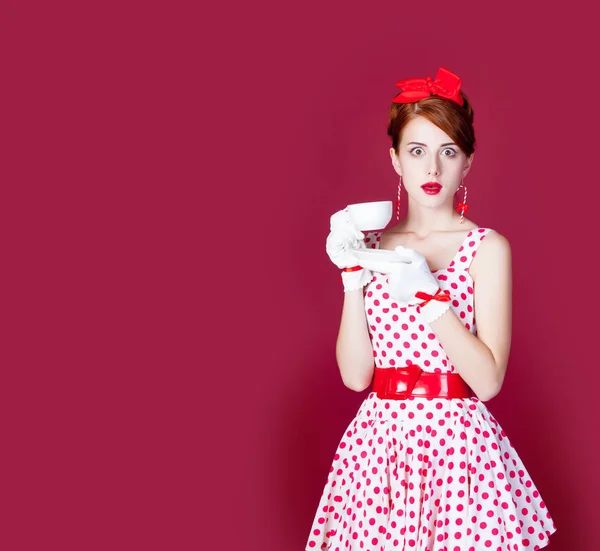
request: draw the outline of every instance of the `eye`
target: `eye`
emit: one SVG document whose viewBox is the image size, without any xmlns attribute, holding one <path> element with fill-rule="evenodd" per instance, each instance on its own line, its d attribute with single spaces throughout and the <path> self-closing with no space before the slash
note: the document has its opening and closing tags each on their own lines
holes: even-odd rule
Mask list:
<svg viewBox="0 0 600 551">
<path fill-rule="evenodd" d="M 416 147 L 409 151 L 414 155 L 417 150 L 422 151 L 424 150 L 420 147 Z M 417 156 L 421 156 L 420 153 L 419 155 L 415 155 Z"/>
<path fill-rule="evenodd" d="M 456 155 L 456 151 L 454 149 L 450 148 L 447 148 L 443 150 L 443 155 L 446 156 L 452 157 Z M 446 154 L 445 152 L 448 152 L 449 150 L 450 154 Z"/>
</svg>

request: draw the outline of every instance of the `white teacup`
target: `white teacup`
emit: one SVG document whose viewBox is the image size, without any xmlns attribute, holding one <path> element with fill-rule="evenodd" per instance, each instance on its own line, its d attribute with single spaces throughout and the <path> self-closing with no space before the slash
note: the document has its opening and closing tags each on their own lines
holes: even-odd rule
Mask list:
<svg viewBox="0 0 600 551">
<path fill-rule="evenodd" d="M 359 231 L 374 230 L 379 230 L 385 228 L 392 218 L 392 214 L 393 206 L 392 201 L 379 201 L 377 202 L 370 202 L 348 205 L 348 211 L 353 224 Z"/>
</svg>

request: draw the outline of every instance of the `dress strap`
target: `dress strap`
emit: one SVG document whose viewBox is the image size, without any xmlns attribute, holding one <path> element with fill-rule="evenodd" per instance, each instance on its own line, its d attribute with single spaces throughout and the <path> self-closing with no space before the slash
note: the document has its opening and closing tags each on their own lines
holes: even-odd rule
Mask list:
<svg viewBox="0 0 600 551">
<path fill-rule="evenodd" d="M 481 242 L 492 230 L 489 228 L 483 228 L 479 227 L 472 230 L 468 233 L 466 237 L 451 263 L 450 263 L 448 271 L 453 271 L 457 269 L 468 270 Z"/>
</svg>

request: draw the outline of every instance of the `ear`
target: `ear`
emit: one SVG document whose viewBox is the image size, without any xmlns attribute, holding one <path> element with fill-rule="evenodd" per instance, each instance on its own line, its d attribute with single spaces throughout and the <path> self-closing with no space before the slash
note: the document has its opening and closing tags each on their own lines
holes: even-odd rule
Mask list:
<svg viewBox="0 0 600 551">
<path fill-rule="evenodd" d="M 471 167 L 471 165 L 474 159 L 475 153 L 474 151 L 467 159 L 467 163 L 464 169 L 463 170 L 463 175 L 462 173 L 463 178 L 467 175 Z"/>
<path fill-rule="evenodd" d="M 401 168 L 399 162 L 398 156 L 395 151 L 393 147 L 391 147 L 389 151 L 392 162 L 393 167 L 397 174 L 401 176 L 402 176 Z"/>
</svg>

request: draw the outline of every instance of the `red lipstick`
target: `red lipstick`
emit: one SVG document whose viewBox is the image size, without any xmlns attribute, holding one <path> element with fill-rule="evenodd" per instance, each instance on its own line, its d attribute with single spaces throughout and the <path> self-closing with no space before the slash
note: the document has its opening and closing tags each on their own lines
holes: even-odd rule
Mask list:
<svg viewBox="0 0 600 551">
<path fill-rule="evenodd" d="M 426 194 L 430 195 L 434 195 L 440 192 L 440 191 L 442 187 L 439 183 L 435 182 L 427 182 L 427 183 L 421 186 L 421 187 Z"/>
</svg>

